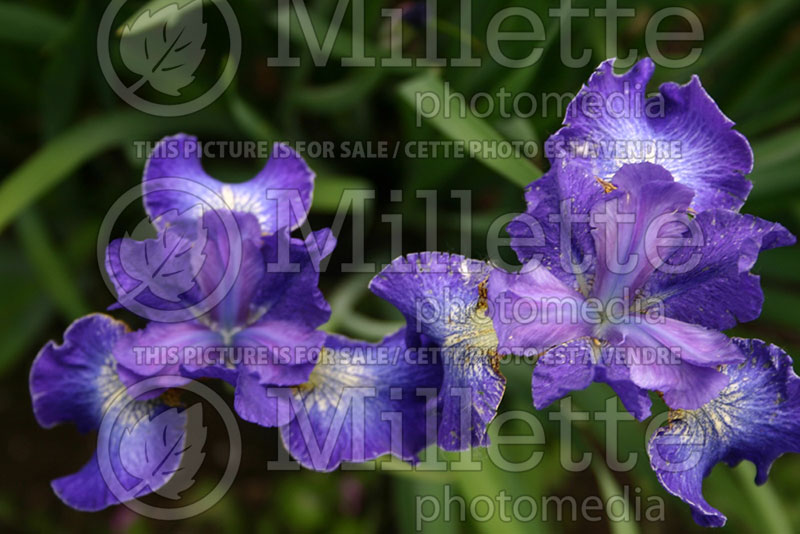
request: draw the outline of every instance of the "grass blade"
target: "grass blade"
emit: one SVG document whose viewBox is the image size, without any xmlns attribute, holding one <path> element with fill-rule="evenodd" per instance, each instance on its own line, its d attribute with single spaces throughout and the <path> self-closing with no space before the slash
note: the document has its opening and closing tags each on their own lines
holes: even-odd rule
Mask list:
<svg viewBox="0 0 800 534">
<path fill-rule="evenodd" d="M 426 74 L 407 81 L 400 85 L 398 91 L 401 99 L 418 112 L 423 111 L 416 109 L 419 100 L 423 100 L 418 95 L 429 94 L 440 104 L 437 114 L 428 119 L 434 127 L 451 140 L 463 142 L 470 155 L 514 184 L 524 187 L 541 176 L 543 172 L 527 159 L 513 155 L 509 158 L 498 158 L 482 148 L 487 144 L 492 144 L 496 147 L 506 140 L 485 121 L 476 117 L 467 109 L 460 110 L 458 99 L 445 99 L 444 86 L 440 78 L 432 74 Z"/>
</svg>

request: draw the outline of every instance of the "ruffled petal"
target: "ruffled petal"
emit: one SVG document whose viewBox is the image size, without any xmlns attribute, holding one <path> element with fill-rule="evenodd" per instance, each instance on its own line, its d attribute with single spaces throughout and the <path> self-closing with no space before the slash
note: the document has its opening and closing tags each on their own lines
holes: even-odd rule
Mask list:
<svg viewBox="0 0 800 534">
<path fill-rule="evenodd" d="M 272 234 L 282 227 L 297 228 L 304 222 L 311 204 L 315 175 L 299 155 L 286 145 L 276 143 L 273 147 L 272 155 L 263 169 L 250 181 L 237 184 L 223 183 L 211 177 L 203 170 L 200 158 L 201 146 L 195 137 L 182 134 L 164 138 L 156 147 L 146 165 L 143 180 L 145 209 L 152 220 L 162 228 L 175 221 L 177 216 L 198 205 L 203 209 L 225 209 L 253 214 L 257 218 L 263 234 Z"/>
<path fill-rule="evenodd" d="M 793 371 L 791 358 L 778 347 L 756 340 L 736 339 L 735 342 L 748 357 L 743 364 L 723 366 L 722 371 L 729 379 L 729 384 L 716 398 L 696 410 L 671 412 L 668 424 L 657 431 L 650 440 L 648 450 L 653 468 L 664 488 L 690 505 L 695 521 L 702 526 L 721 526 L 725 524 L 725 516 L 706 502 L 702 494 L 702 482 L 717 463 L 724 462 L 732 467 L 744 459 L 753 462 L 757 466 L 756 484 L 762 484 L 766 481 L 771 464 L 785 452 L 800 452 L 800 380 Z"/>
<path fill-rule="evenodd" d="M 443 381 L 439 396 L 442 413 L 438 442 L 439 446 L 448 450 L 461 450 L 473 446 L 485 446 L 488 442 L 487 427 L 495 415 L 505 389 L 505 379 L 499 371 L 498 342 L 487 308 L 486 284 L 491 268 L 486 263 L 451 254 L 435 252 L 425 252 L 398 258 L 371 281 L 370 288 L 375 294 L 395 305 L 407 319 L 406 337 L 409 347 L 439 350 L 443 367 Z"/>
<path fill-rule="evenodd" d="M 30 386 L 35 416 L 42 426 L 49 427 L 59 423 L 72 422 L 83 432 L 99 429 L 98 446 L 107 447 L 106 454 L 99 456 L 97 452 L 78 472 L 54 480 L 51 487 L 64 503 L 78 510 L 93 511 L 162 489 L 178 469 L 185 449 L 186 413 L 174 408 L 170 409 L 157 400 L 133 400 L 117 375 L 116 362 L 112 354 L 113 347 L 126 333 L 125 325 L 107 316 L 97 314 L 78 319 L 65 332 L 63 345 L 57 346 L 51 342 L 45 346 L 35 360 L 31 371 Z M 106 418 L 112 418 L 110 424 L 103 424 Z"/>
<path fill-rule="evenodd" d="M 663 305 L 666 316 L 720 330 L 731 328 L 738 323 L 756 319 L 760 314 L 764 297 L 758 277 L 750 272 L 761 251 L 794 244 L 797 240 L 783 226 L 751 216 L 722 210 L 710 210 L 698 214 L 695 220 L 702 241 L 698 246 L 683 246 L 671 256 L 667 264 L 656 270 L 646 284 L 644 294 L 651 302 Z"/>
<path fill-rule="evenodd" d="M 117 394 L 122 386 L 117 377 L 112 352 L 113 346 L 128 331 L 125 324 L 103 314 L 93 314 L 74 321 L 65 332 L 63 345 L 58 345 L 51 341 L 39 352 L 32 366 L 30 376 L 30 386 L 34 415 L 41 426 L 48 428 L 64 423 L 74 423 L 82 433 L 99 428 L 107 403 Z"/>
<path fill-rule="evenodd" d="M 646 98 L 646 88 L 654 69 L 653 61 L 646 57 L 624 74 L 617 76 L 613 71 L 614 59 L 603 62 L 568 107 L 563 127 L 547 141 L 546 152 L 555 168 L 566 160 L 578 163 L 591 175 L 609 180 L 624 163 L 648 162 L 662 165 L 680 182 L 696 192 L 692 206 L 697 211 L 716 208 L 739 210 L 753 185 L 744 177 L 752 170 L 753 160 L 752 151 L 744 136 L 732 129 L 733 123 L 723 114 L 695 76 L 686 86 L 668 83 L 661 86 L 659 95 Z"/>
</svg>

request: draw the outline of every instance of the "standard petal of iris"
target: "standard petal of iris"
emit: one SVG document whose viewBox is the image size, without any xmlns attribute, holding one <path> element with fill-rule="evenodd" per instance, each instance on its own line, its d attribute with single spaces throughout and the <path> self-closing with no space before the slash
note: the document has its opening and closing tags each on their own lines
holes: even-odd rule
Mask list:
<svg viewBox="0 0 800 534">
<path fill-rule="evenodd" d="M 612 299 L 624 299 L 630 302 L 653 272 L 674 249 L 674 245 L 669 247 L 659 246 L 683 235 L 691 223 L 686 211 L 693 197 L 692 189 L 674 182 L 672 176 L 662 167 L 647 163 L 640 163 L 623 166 L 614 176 L 614 183 L 620 193 L 606 201 L 598 202 L 592 209 L 590 215 L 597 259 L 592 295 L 607 303 Z"/>
<path fill-rule="evenodd" d="M 155 491 L 167 483 L 180 464 L 181 455 L 177 454 L 165 459 L 158 474 L 144 480 L 130 473 L 122 464 L 133 465 L 131 459 L 140 456 L 142 452 L 137 448 L 121 447 L 121 439 L 142 419 L 149 420 L 164 412 L 168 408 L 159 401 L 131 400 L 117 374 L 116 362 L 112 354 L 113 347 L 126 333 L 126 326 L 105 315 L 95 314 L 77 320 L 66 330 L 62 346 L 50 343 L 43 348 L 33 363 L 30 378 L 30 388 L 35 416 L 42 426 L 49 427 L 62 423 L 74 423 L 81 432 L 101 429 L 97 444 L 108 448 L 107 463 L 99 462 L 97 453 L 76 473 L 52 481 L 54 492 L 69 506 L 79 510 L 95 511 L 131 498 Z M 172 428 L 172 435 L 183 436 L 185 419 L 180 412 L 162 426 Z M 111 425 L 101 425 L 106 417 L 113 417 Z M 135 440 L 137 445 L 142 445 L 148 440 Z M 164 434 L 140 433 L 158 437 Z M 115 479 L 109 489 L 110 476 Z"/>
<path fill-rule="evenodd" d="M 288 233 L 280 232 L 273 236 L 268 236 L 263 239 L 262 254 L 268 273 L 263 282 L 255 301 L 261 309 L 263 320 L 295 321 L 310 328 L 315 328 L 325 323 L 330 317 L 330 307 L 319 288 L 320 264 L 332 251 L 337 241 L 328 228 L 310 234 L 304 241 L 288 237 Z"/>
<path fill-rule="evenodd" d="M 376 344 L 330 335 L 325 342 L 326 350 L 307 383 L 292 389 L 294 417 L 290 423 L 280 428 L 283 442 L 292 455 L 303 465 L 311 469 L 326 471 L 334 470 L 341 462 L 364 462 L 388 453 L 414 463 L 418 453 L 437 437 L 427 435 L 428 410 L 434 408 L 424 390 L 435 390 L 442 383 L 441 366 L 421 359 L 412 351 L 405 351 L 405 332 L 401 330 Z"/>
<path fill-rule="evenodd" d="M 712 98 L 706 93 L 697 77 L 682 86 L 672 83 L 663 84 L 658 95 L 646 98 L 646 88 L 654 69 L 653 61 L 647 58 L 640 61 L 626 73 L 618 76 L 613 71 L 614 59 L 601 64 L 567 109 L 564 126 L 547 141 L 546 151 L 554 167 L 567 160 L 576 162 L 592 175 L 609 181 L 623 164 L 647 161 L 663 166 L 680 182 L 696 191 L 692 207 L 698 211 L 716 208 L 739 210 L 753 185 L 744 177 L 752 170 L 753 156 L 747 140 L 738 132 L 732 129 L 733 123 L 720 110 Z"/>
<path fill-rule="evenodd" d="M 225 209 L 253 214 L 258 220 L 264 234 L 271 234 L 283 227 L 298 228 L 305 220 L 312 201 L 314 174 L 299 155 L 287 146 L 276 143 L 265 167 L 252 179 L 244 183 L 232 184 L 223 183 L 209 176 L 203 169 L 200 158 L 202 146 L 195 137 L 181 134 L 161 139 L 148 160 L 143 179 L 145 209 L 152 220 L 163 226 L 174 221 L 175 210 L 181 213 L 199 204 L 204 209 Z"/>
<path fill-rule="evenodd" d="M 505 389 L 505 379 L 499 371 L 498 341 L 490 318 L 487 314 L 488 302 L 486 286 L 491 268 L 487 263 L 457 255 L 435 252 L 425 252 L 398 258 L 371 281 L 370 288 L 374 293 L 395 305 L 407 319 L 406 337 L 408 346 L 438 352 L 443 366 L 443 381 L 439 396 L 442 412 L 438 443 L 443 449 L 460 450 L 473 446 L 485 446 L 488 442 L 487 427 L 495 415 Z"/>
<path fill-rule="evenodd" d="M 702 482 L 717 463 L 723 462 L 732 466 L 743 460 L 753 461 L 757 468 L 756 484 L 763 484 L 775 459 L 787 452 L 800 452 L 800 380 L 793 371 L 791 358 L 778 347 L 756 340 L 734 339 L 748 358 L 743 364 L 723 366 L 722 371 L 729 379 L 729 385 L 713 400 L 696 410 L 671 412 L 668 424 L 657 431 L 651 439 L 648 449 L 652 466 L 664 488 L 691 505 L 694 520 L 702 526 L 721 526 L 725 524 L 725 516 L 706 502 L 702 494 Z"/>
<path fill-rule="evenodd" d="M 533 259 L 538 260 L 569 287 L 587 294 L 594 269 L 594 242 L 590 232 L 589 213 L 592 206 L 604 196 L 604 189 L 595 177 L 576 165 L 570 167 L 559 165 L 552 168 L 545 176 L 529 185 L 525 190 L 526 211 L 514 219 L 506 228 L 511 238 L 511 245 L 521 262 L 525 263 Z"/>
<path fill-rule="evenodd" d="M 710 210 L 698 214 L 695 220 L 699 245 L 682 247 L 669 258 L 668 263 L 655 271 L 644 289 L 644 295 L 652 302 L 663 303 L 665 313 L 670 317 L 720 330 L 731 328 L 738 323 L 756 319 L 760 314 L 764 297 L 760 285 L 759 277 L 750 273 L 761 251 L 794 244 L 796 240 L 783 226 L 751 216 L 722 210 Z"/>
</svg>

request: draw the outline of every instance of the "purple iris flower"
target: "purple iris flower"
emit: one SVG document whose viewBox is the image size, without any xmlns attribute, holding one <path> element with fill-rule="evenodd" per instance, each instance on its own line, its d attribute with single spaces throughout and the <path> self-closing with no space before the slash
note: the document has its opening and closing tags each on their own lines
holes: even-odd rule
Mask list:
<svg viewBox="0 0 800 534">
<path fill-rule="evenodd" d="M 179 134 L 163 139 L 156 145 L 146 164 L 143 180 L 145 212 L 158 228 L 162 229 L 199 205 L 205 210 L 210 209 L 249 213 L 255 215 L 264 234 L 272 234 L 285 227 L 292 229 L 299 227 L 305 220 L 312 201 L 315 174 L 298 154 L 288 146 L 276 143 L 271 156 L 263 169 L 249 181 L 236 184 L 223 183 L 208 175 L 202 167 L 201 160 L 203 146 L 195 137 L 184 134 Z"/>
<path fill-rule="evenodd" d="M 65 504 L 78 510 L 94 511 L 153 492 L 173 498 L 185 488 L 172 488 L 167 484 L 181 468 L 181 460 L 187 454 L 191 454 L 192 440 L 187 440 L 189 411 L 167 406 L 161 399 L 135 400 L 129 396 L 117 373 L 116 361 L 112 354 L 113 345 L 126 335 L 127 326 L 105 315 L 95 314 L 76 320 L 65 332 L 63 345 L 57 345 L 51 341 L 38 354 L 31 369 L 30 386 L 34 415 L 41 426 L 48 428 L 63 423 L 72 423 L 82 432 L 98 431 L 98 449 L 90 460 L 78 472 L 51 481 L 53 490 Z M 102 455 L 101 446 L 107 449 L 107 456 Z M 112 418 L 110 424 L 103 422 L 108 417 Z"/>
<path fill-rule="evenodd" d="M 371 281 L 370 288 L 374 293 L 397 307 L 407 319 L 406 342 L 408 347 L 419 349 L 432 364 L 441 366 L 442 376 L 438 391 L 440 418 L 438 422 L 438 445 L 446 450 L 461 450 L 473 446 L 484 446 L 488 444 L 487 427 L 494 417 L 505 390 L 505 377 L 499 372 L 499 358 L 496 351 L 497 339 L 487 307 L 486 286 L 491 268 L 487 263 L 458 255 L 436 252 L 424 252 L 397 258 Z"/>
<path fill-rule="evenodd" d="M 263 235 L 256 216 L 249 214 L 209 211 L 199 220 L 184 224 L 196 228 L 180 237 L 188 244 L 175 247 L 161 247 L 164 237 L 174 226 L 167 227 L 155 240 L 133 242 L 127 238 L 111 243 L 105 265 L 120 294 L 124 294 L 142 278 L 139 271 L 126 266 L 140 267 L 148 249 L 186 252 L 165 261 L 160 255 L 150 263 L 160 266 L 167 262 L 174 274 L 163 278 L 151 277 L 146 281 L 157 287 L 145 300 L 151 306 L 160 302 L 158 294 L 177 293 L 177 306 L 194 317 L 176 322 L 152 321 L 144 328 L 121 339 L 114 349 L 123 380 L 129 385 L 143 378 L 162 376 L 183 376 L 187 382 L 194 378 L 207 377 L 224 379 L 236 387 L 235 407 L 241 418 L 267 426 L 274 426 L 287 422 L 277 420 L 277 400 L 267 397 L 265 385 L 287 386 L 307 382 L 326 335 L 315 329 L 328 320 L 330 309 L 318 287 L 320 261 L 332 252 L 336 242 L 328 229 L 315 232 L 304 241 L 290 237 L 286 228 L 270 235 Z M 224 220 L 235 221 L 236 239 L 231 240 Z M 187 283 L 175 279 L 190 278 L 194 283 L 186 292 L 178 293 Z"/>
<path fill-rule="evenodd" d="M 694 192 L 687 185 L 676 182 L 666 169 L 648 162 L 623 166 L 613 177 L 613 185 L 587 175 L 583 167 L 566 164 L 555 168 L 527 190 L 528 211 L 511 223 L 512 245 L 525 264 L 519 274 L 495 270 L 490 276 L 488 292 L 501 351 L 542 353 L 534 371 L 532 386 L 535 407 L 542 408 L 571 390 L 585 388 L 594 380 L 608 383 L 620 396 L 625 406 L 641 420 L 650 414 L 650 401 L 645 390 L 663 391 L 664 400 L 671 408 L 696 409 L 715 397 L 728 383 L 729 378 L 716 367 L 745 359 L 738 347 L 718 331 L 758 317 L 763 299 L 758 277 L 749 273 L 761 250 L 793 244 L 796 239 L 780 225 L 726 210 L 707 210 L 695 215 L 689 210 Z"/>
<path fill-rule="evenodd" d="M 329 334 L 320 358 L 306 383 L 290 388 L 289 401 L 280 407 L 291 412 L 291 421 L 281 427 L 281 435 L 286 448 L 301 464 L 310 469 L 331 471 L 343 462 L 364 462 L 388 453 L 404 460 L 415 462 L 420 451 L 437 438 L 434 431 L 428 433 L 426 421 L 435 420 L 436 390 L 441 382 L 441 367 L 430 364 L 414 350 L 406 350 L 404 330 L 400 330 L 376 344 Z"/>
<path fill-rule="evenodd" d="M 733 122 L 723 114 L 695 75 L 687 85 L 668 83 L 661 85 L 658 95 L 648 97 L 645 90 L 654 70 L 654 61 L 645 57 L 623 75 L 614 75 L 614 59 L 603 62 L 568 106 L 563 127 L 546 142 L 546 152 L 554 168 L 567 161 L 580 165 L 588 174 L 609 181 L 625 163 L 649 162 L 660 165 L 669 171 L 677 182 L 691 187 L 696 193 L 691 206 L 697 211 L 720 208 L 738 210 L 747 197 L 752 185 L 745 177 L 753 168 L 753 155 L 746 138 L 732 128 Z"/>
<path fill-rule="evenodd" d="M 743 460 L 750 460 L 757 468 L 756 483 L 760 485 L 766 481 L 772 463 L 785 452 L 800 452 L 800 380 L 793 370 L 791 357 L 778 347 L 761 341 L 734 338 L 734 342 L 747 357 L 742 364 L 722 366 L 722 371 L 729 379 L 729 383 L 714 400 L 695 410 L 680 410 L 670 413 L 669 422 L 652 436 L 648 449 L 652 466 L 664 488 L 690 505 L 695 521 L 702 526 L 718 527 L 725 525 L 726 517 L 706 502 L 702 494 L 702 482 L 717 463 L 724 462 L 732 467 Z"/>
</svg>

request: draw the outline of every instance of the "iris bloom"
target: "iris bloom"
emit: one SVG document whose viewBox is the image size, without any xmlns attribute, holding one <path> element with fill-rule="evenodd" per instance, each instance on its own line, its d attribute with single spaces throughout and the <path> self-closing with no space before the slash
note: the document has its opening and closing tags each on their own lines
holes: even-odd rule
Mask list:
<svg viewBox="0 0 800 534">
<path fill-rule="evenodd" d="M 534 404 L 539 409 L 572 390 L 585 388 L 594 380 L 610 383 L 630 411 L 641 419 L 649 415 L 650 402 L 645 390 L 660 391 L 671 408 L 696 409 L 715 397 L 728 384 L 728 377 L 716 367 L 745 360 L 740 350 L 719 330 L 759 316 L 763 296 L 757 277 L 749 272 L 761 250 L 792 244 L 795 238 L 780 225 L 726 210 L 707 210 L 694 216 L 690 210 L 694 192 L 656 164 L 644 163 L 623 166 L 613 177 L 614 188 L 586 174 L 579 165 L 556 168 L 528 189 L 528 212 L 512 223 L 517 253 L 526 264 L 520 273 L 493 272 L 488 285 L 490 302 L 498 306 L 493 319 L 501 348 L 532 347 L 543 354 L 535 369 L 532 384 Z"/>
<path fill-rule="evenodd" d="M 235 408 L 242 418 L 268 426 L 278 425 L 276 399 L 267 399 L 264 385 L 296 385 L 307 381 L 326 335 L 315 329 L 329 319 L 330 308 L 318 288 L 319 264 L 335 247 L 335 240 L 327 229 L 312 233 L 304 242 L 288 234 L 305 220 L 312 198 L 314 174 L 296 153 L 277 143 L 266 166 L 249 182 L 225 185 L 206 174 L 200 163 L 201 147 L 193 137 L 181 134 L 163 139 L 155 148 L 146 166 L 143 183 L 145 210 L 158 231 L 158 237 L 140 242 L 126 237 L 109 244 L 105 265 L 122 305 L 154 321 L 120 341 L 114 350 L 124 381 L 129 384 L 143 378 L 178 374 L 188 380 L 200 377 L 221 378 L 236 386 Z"/>
<path fill-rule="evenodd" d="M 52 487 L 62 501 L 77 510 L 94 511 L 153 492 L 177 499 L 182 488 L 168 489 L 166 485 L 179 470 L 183 456 L 194 452 L 186 439 L 189 411 L 167 406 L 161 399 L 135 400 L 129 397 L 117 373 L 116 362 L 112 354 L 113 345 L 126 335 L 127 326 L 105 315 L 93 314 L 77 320 L 65 331 L 63 344 L 48 343 L 38 354 L 31 369 L 30 386 L 34 414 L 40 425 L 47 428 L 64 423 L 72 423 L 82 432 L 99 431 L 98 446 L 107 447 L 107 463 L 99 460 L 100 448 L 78 472 L 53 480 Z M 111 491 L 107 482 L 112 476 L 115 480 L 116 491 Z M 111 424 L 101 424 L 105 417 L 114 417 Z"/>
<path fill-rule="evenodd" d="M 194 284 L 190 290 L 179 295 L 179 305 L 197 316 L 181 322 L 151 322 L 144 328 L 121 339 L 114 349 L 124 381 L 129 385 L 143 378 L 182 375 L 186 382 L 199 377 L 222 378 L 236 387 L 235 407 L 241 418 L 267 426 L 282 424 L 277 418 L 277 401 L 267 397 L 265 387 L 295 385 L 307 382 L 326 335 L 315 329 L 329 319 L 330 309 L 318 287 L 319 262 L 331 252 L 335 241 L 328 230 L 316 232 L 303 241 L 289 237 L 286 230 L 263 236 L 257 220 L 252 214 L 233 214 L 211 211 L 194 223 L 196 230 L 188 238 L 187 252 L 169 262 L 180 273 L 191 272 Z M 125 265 L 135 265 L 151 244 L 164 240 L 159 237 L 152 241 L 126 243 L 126 237 L 108 248 L 107 268 L 121 295 L 134 283 Z M 240 243 L 232 243 L 220 220 L 230 216 L 235 220 Z M 232 283 L 225 287 L 224 282 L 234 258 L 238 259 Z M 222 298 L 212 306 L 201 306 L 222 287 Z M 172 276 L 166 282 L 157 279 L 158 292 L 170 291 Z"/>
</svg>

